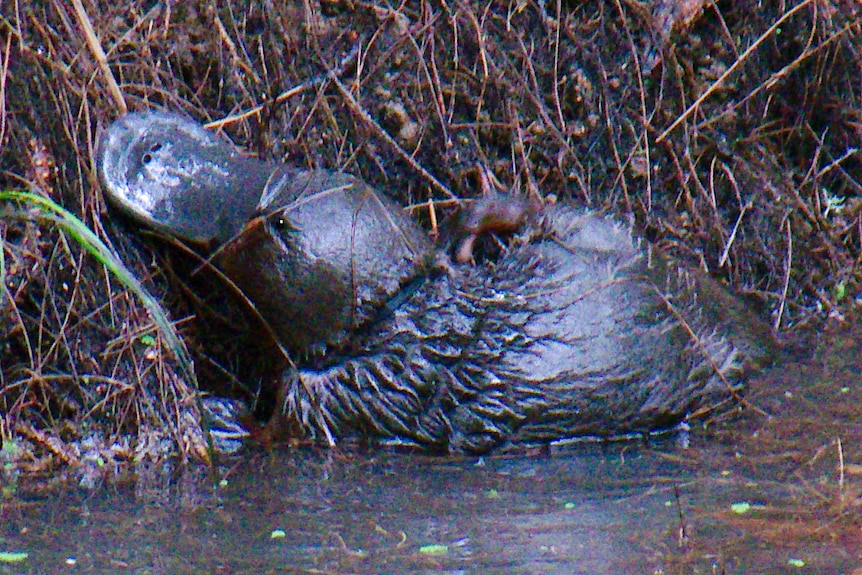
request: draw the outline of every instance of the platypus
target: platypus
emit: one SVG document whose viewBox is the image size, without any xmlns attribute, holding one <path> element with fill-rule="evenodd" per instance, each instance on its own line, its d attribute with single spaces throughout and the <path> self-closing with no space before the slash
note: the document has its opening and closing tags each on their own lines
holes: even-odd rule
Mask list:
<svg viewBox="0 0 862 575">
<path fill-rule="evenodd" d="M 773 344 L 769 328 L 722 286 L 702 272 L 679 265 L 633 233 L 631 225 L 559 202 L 522 221 L 517 240 L 499 255 L 472 265 L 448 262 L 420 226 L 397 205 L 353 175 L 322 170 L 308 170 L 246 156 L 192 120 L 172 113 L 144 112 L 121 117 L 101 135 L 97 168 L 109 200 L 142 222 L 195 245 L 244 292 L 293 359 L 280 376 L 278 415 L 295 436 L 334 444 L 341 438 L 358 436 L 381 443 L 413 446 L 432 451 L 482 453 L 495 448 L 546 444 L 582 438 L 617 438 L 671 428 L 696 410 L 734 396 L 750 374 L 770 360 Z"/>
</svg>

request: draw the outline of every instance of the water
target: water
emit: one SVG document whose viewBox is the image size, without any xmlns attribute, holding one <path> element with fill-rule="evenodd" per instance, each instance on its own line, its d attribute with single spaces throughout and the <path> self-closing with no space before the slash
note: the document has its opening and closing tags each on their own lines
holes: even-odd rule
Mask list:
<svg viewBox="0 0 862 575">
<path fill-rule="evenodd" d="M 30 555 L 21 563 L 0 563 L 0 573 L 116 573 L 145 574 L 224 573 L 542 573 L 554 574 L 753 573 L 862 573 L 862 488 L 862 426 L 858 425 L 862 395 L 858 379 L 861 341 L 855 330 L 848 336 L 828 339 L 788 358 L 752 384 L 743 413 L 727 413 L 705 430 L 695 426 L 687 443 L 676 437 L 608 445 L 589 444 L 559 450 L 480 458 L 431 457 L 408 453 L 343 447 L 335 450 L 286 449 L 251 453 L 221 463 L 226 483 L 216 488 L 204 468 L 175 472 L 166 467 L 140 468 L 136 475 L 86 490 L 59 479 L 35 478 L 21 481 L 0 503 L 0 551 L 24 551 Z"/>
<path fill-rule="evenodd" d="M 29 551 L 27 563 L 11 568 L 11 572 L 52 572 L 64 570 L 67 559 L 74 556 L 78 572 L 184 573 L 201 572 L 252 573 L 284 570 L 369 573 L 398 572 L 457 573 L 589 573 L 650 572 L 651 554 L 634 535 L 644 529 L 657 533 L 673 531 L 679 519 L 672 488 L 681 478 L 663 473 L 662 460 L 649 450 L 616 449 L 608 453 L 592 445 L 588 452 L 509 458 L 438 459 L 400 453 L 278 452 L 243 458 L 227 476 L 227 484 L 213 491 L 205 475 L 184 474 L 179 482 L 152 475 L 91 491 L 65 488 L 25 497 L 23 503 L 3 508 L 4 548 Z"/>
</svg>

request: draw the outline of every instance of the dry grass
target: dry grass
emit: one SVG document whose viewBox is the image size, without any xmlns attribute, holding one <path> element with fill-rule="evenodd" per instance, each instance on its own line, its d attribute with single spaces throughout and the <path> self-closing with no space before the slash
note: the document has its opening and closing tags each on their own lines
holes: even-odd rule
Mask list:
<svg viewBox="0 0 862 575">
<path fill-rule="evenodd" d="M 171 275 L 181 258 L 125 233 L 129 223 L 108 215 L 92 166 L 97 132 L 123 111 L 159 107 L 185 112 L 225 132 L 250 152 L 301 164 L 355 172 L 406 205 L 435 207 L 414 210 L 423 220 L 451 215 L 459 200 L 475 195 L 485 169 L 505 188 L 537 192 L 633 219 L 644 234 L 683 260 L 707 270 L 771 314 L 780 331 L 848 309 L 859 292 L 862 231 L 860 171 L 862 12 L 854 0 L 640 3 L 622 0 L 490 2 L 419 0 L 395 6 L 379 0 L 313 0 L 266 5 L 238 2 L 96 4 L 10 1 L 0 17 L 0 185 L 4 190 L 25 188 L 60 202 L 117 250 L 153 293 L 163 299 L 211 380 L 243 372 L 242 349 L 206 338 L 188 317 L 219 309 L 211 298 Z M 56 460 L 80 462 L 83 440 L 98 436 L 103 456 L 113 443 L 126 446 L 119 459 L 138 449 L 158 454 L 154 441 L 163 437 L 182 454 L 200 450 L 192 391 L 146 312 L 93 257 L 57 230 L 29 219 L 26 206 L 1 206 L 2 269 L 0 407 L 3 440 L 20 439 L 34 467 Z M 222 336 L 240 328 L 228 317 Z"/>
</svg>

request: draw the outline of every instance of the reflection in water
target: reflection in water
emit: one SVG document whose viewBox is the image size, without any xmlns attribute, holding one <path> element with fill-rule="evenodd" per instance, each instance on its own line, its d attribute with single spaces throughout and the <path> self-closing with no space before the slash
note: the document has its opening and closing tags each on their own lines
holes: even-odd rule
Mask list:
<svg viewBox="0 0 862 575">
<path fill-rule="evenodd" d="M 349 454 L 335 451 L 318 454 L 300 451 L 254 455 L 237 462 L 226 484 L 213 492 L 204 473 L 185 473 L 167 487 L 165 473 L 142 473 L 135 483 L 106 486 L 92 492 L 64 490 L 61 498 L 53 494 L 29 496 L 23 505 L 3 509 L 4 548 L 29 551 L 30 555 L 22 570 L 58 571 L 71 556 L 83 572 L 107 572 L 122 568 L 135 572 L 168 573 L 201 572 L 251 573 L 283 570 L 366 573 L 412 571 L 442 573 L 478 572 L 591 573 L 651 572 L 660 566 L 660 553 L 645 546 L 640 533 L 666 534 L 675 531 L 678 519 L 671 486 L 683 478 L 670 476 L 661 458 L 650 450 L 634 450 L 631 445 L 604 451 L 599 446 L 559 455 L 453 459 L 384 452 Z"/>
<path fill-rule="evenodd" d="M 64 563 L 73 556 L 76 573 L 547 573 L 574 574 L 771 573 L 776 572 L 857 573 L 862 561 L 862 534 L 858 526 L 862 448 L 858 357 L 862 357 L 862 335 L 854 330 L 850 337 L 835 338 L 830 346 L 808 344 L 809 354 L 789 357 L 750 388 L 746 413 L 711 423 L 708 437 L 701 429 L 691 433 L 691 445 L 679 446 L 673 436 L 658 442 L 583 445 L 551 453 L 473 458 L 447 458 L 368 450 L 252 452 L 223 464 L 228 483 L 215 490 L 205 469 L 197 468 L 177 474 L 164 467 L 139 469 L 136 478 L 88 491 L 63 484 L 18 485 L 13 497 L 0 498 L 0 551 L 28 551 L 26 562 L 0 565 L 0 574 L 73 572 Z"/>
<path fill-rule="evenodd" d="M 644 457 L 621 458 L 599 455 L 511 459 L 453 460 L 377 454 L 370 459 L 356 458 L 353 462 L 299 463 L 304 468 L 285 477 L 283 458 L 272 459 L 263 464 L 257 477 L 239 473 L 230 484 L 241 492 L 252 491 L 261 476 L 266 477 L 264 488 L 251 495 L 243 505 L 271 511 L 261 514 L 252 530 L 267 533 L 275 526 L 286 530 L 284 543 L 270 548 L 270 555 L 303 567 L 322 566 L 332 569 L 345 568 L 371 571 L 396 561 L 441 572 L 458 572 L 463 569 L 500 570 L 524 569 L 543 573 L 617 573 L 620 560 L 638 560 L 626 539 L 635 525 L 642 525 L 645 518 L 659 526 L 670 516 L 663 502 L 667 494 L 647 493 L 648 487 L 636 479 Z M 446 554 L 428 555 L 419 551 L 431 545 L 447 546 Z M 619 501 L 618 496 L 638 492 L 640 500 Z M 319 554 L 312 561 L 308 552 Z"/>
<path fill-rule="evenodd" d="M 734 481 L 719 473 L 695 474 L 684 465 L 691 449 L 677 448 L 668 440 L 666 445 L 619 444 L 608 447 L 589 445 L 551 455 L 451 459 L 387 452 L 299 451 L 253 454 L 234 461 L 225 485 L 212 490 L 210 478 L 200 468 L 172 478 L 166 469 L 141 470 L 136 480 L 87 491 L 70 489 L 26 496 L 23 503 L 2 508 L 2 550 L 27 550 L 31 556 L 21 565 L 0 567 L 15 572 L 57 572 L 73 557 L 78 572 L 199 573 L 323 572 L 328 573 L 532 573 L 593 574 L 690 572 L 694 563 L 702 572 L 739 573 L 786 567 L 792 550 L 767 548 L 734 535 L 733 523 L 721 515 L 736 501 L 747 500 L 757 509 L 788 496 L 785 490 Z M 701 541 L 697 550 L 687 548 L 686 537 Z M 718 552 L 731 539 L 736 548 Z M 717 553 L 702 552 L 706 541 Z"/>
</svg>

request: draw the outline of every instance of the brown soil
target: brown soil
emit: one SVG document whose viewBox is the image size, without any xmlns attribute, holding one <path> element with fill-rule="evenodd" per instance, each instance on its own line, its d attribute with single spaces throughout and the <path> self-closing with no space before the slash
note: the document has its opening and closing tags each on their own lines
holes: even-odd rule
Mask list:
<svg viewBox="0 0 862 575">
<path fill-rule="evenodd" d="M 769 315 L 780 332 L 848 310 L 857 301 L 862 234 L 859 138 L 862 127 L 862 8 L 853 0 L 680 1 L 498 2 L 416 0 L 396 6 L 380 1 L 330 0 L 278 3 L 217 2 L 79 4 L 56 0 L 39 3 L 12 2 L 0 17 L 0 190 L 25 189 L 63 204 L 113 247 L 167 308 L 195 356 L 202 386 L 249 396 L 269 366 L 250 366 L 250 344 L 235 336 L 248 330 L 212 277 L 180 281 L 197 262 L 160 238 L 145 237 L 106 206 L 92 165 L 98 132 L 126 110 L 161 108 L 186 113 L 223 131 L 248 152 L 293 163 L 353 172 L 405 204 L 425 223 L 444 219 L 481 189 L 481 171 L 488 170 L 504 189 L 531 191 L 633 219 L 644 235 L 691 265 L 701 266 Z M 193 389 L 181 376 L 146 310 L 94 258 L 36 209 L 9 202 L 0 206 L 0 345 L 0 434 L 24 469 L 38 470 L 95 459 L 110 463 L 137 457 L 203 453 Z"/>
</svg>

